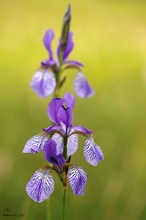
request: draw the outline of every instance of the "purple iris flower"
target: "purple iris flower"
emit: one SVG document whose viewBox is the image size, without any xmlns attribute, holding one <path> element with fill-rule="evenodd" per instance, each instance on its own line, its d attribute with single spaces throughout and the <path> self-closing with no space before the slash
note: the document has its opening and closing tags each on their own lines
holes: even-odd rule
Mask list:
<svg viewBox="0 0 146 220">
<path fill-rule="evenodd" d="M 52 100 L 48 106 L 47 112 L 49 118 L 53 123 L 54 124 L 45 129 L 43 129 L 44 133 L 39 135 L 36 135 L 29 139 L 25 145 L 23 152 L 26 153 L 37 153 L 43 150 L 46 142 L 49 138 L 48 135 L 51 135 L 51 137 L 56 143 L 56 151 L 57 155 L 63 154 L 64 153 L 64 149 L 66 146 L 67 151 L 65 157 L 69 157 L 71 155 L 75 153 L 78 147 L 78 134 L 80 134 L 86 137 L 86 140 L 84 146 L 84 156 L 87 162 L 92 165 L 95 166 L 97 165 L 99 161 L 103 160 L 104 157 L 102 151 L 99 146 L 97 146 L 93 139 L 92 135 L 92 131 L 84 127 L 78 125 L 74 126 L 72 124 L 73 119 L 73 115 L 72 112 L 76 101 L 74 96 L 68 92 L 64 95 L 64 98 L 56 98 L 52 99 Z"/>
<path fill-rule="evenodd" d="M 52 164 L 52 166 L 47 165 L 47 166 L 36 171 L 35 172 L 29 181 L 26 186 L 26 191 L 29 197 L 35 201 L 40 203 L 49 198 L 49 196 L 53 193 L 54 189 L 54 180 L 51 174 L 52 171 L 55 171 L 62 179 L 63 177 L 63 172 L 66 172 L 63 170 L 63 166 L 66 163 L 63 154 L 57 154 L 56 147 L 56 143 L 54 140 L 50 139 L 45 142 L 44 147 L 44 154 L 45 158 L 48 162 Z M 83 195 L 87 180 L 87 175 L 85 171 L 80 167 L 75 165 L 70 165 L 73 167 L 69 169 L 67 176 L 71 187 L 73 191 L 74 195 Z"/>
<path fill-rule="evenodd" d="M 43 40 L 43 42 L 47 51 L 49 56 L 47 60 L 41 62 L 41 68 L 36 71 L 34 75 L 30 84 L 31 87 L 39 97 L 47 97 L 52 94 L 55 90 L 57 85 L 57 74 L 60 74 L 60 63 L 61 43 L 61 39 L 59 39 L 59 41 L 56 54 L 57 54 L 57 60 L 54 59 L 54 57 L 51 45 L 52 41 L 54 38 L 54 33 L 52 29 L 48 29 L 45 34 Z M 62 65 L 66 65 L 66 68 L 77 68 L 79 72 L 76 76 L 74 82 L 74 88 L 77 95 L 82 98 L 86 98 L 92 96 L 94 93 L 94 91 L 89 84 L 85 77 L 83 73 L 81 73 L 80 67 L 84 66 L 83 65 L 83 64 L 77 61 L 73 60 L 68 60 L 68 58 L 70 54 L 74 47 L 74 42 L 72 41 L 73 33 L 74 32 L 69 32 L 66 47 L 64 51 L 63 56 Z"/>
</svg>

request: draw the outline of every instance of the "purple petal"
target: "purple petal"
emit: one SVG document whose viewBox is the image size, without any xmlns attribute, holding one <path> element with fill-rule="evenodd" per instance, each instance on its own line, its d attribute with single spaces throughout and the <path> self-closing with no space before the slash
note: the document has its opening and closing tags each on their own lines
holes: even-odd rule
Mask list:
<svg viewBox="0 0 146 220">
<path fill-rule="evenodd" d="M 57 155 L 56 148 L 57 143 L 52 139 L 50 139 L 46 141 L 44 148 L 44 154 L 47 161 L 51 163 L 55 166 L 56 166 L 61 170 L 64 163 L 65 163 L 65 158 L 64 160 L 63 154 L 61 154 Z"/>
<path fill-rule="evenodd" d="M 54 189 L 54 181 L 52 177 L 49 173 L 49 170 L 37 170 L 31 178 L 29 182 L 27 183 L 26 187 L 26 191 L 29 197 L 35 201 L 36 202 L 42 202 L 48 198 L 53 193 Z"/>
<path fill-rule="evenodd" d="M 57 64 L 56 60 L 52 59 L 53 60 L 48 59 L 46 60 L 41 62 L 41 65 L 46 67 L 55 66 L 53 65 L 57 66 Z"/>
<path fill-rule="evenodd" d="M 53 55 L 51 47 L 51 44 L 54 37 L 54 33 L 52 29 L 48 29 L 45 34 L 43 38 L 43 42 L 45 46 L 48 51 L 50 56 L 50 60 L 54 59 L 53 58 Z"/>
<path fill-rule="evenodd" d="M 41 70 L 38 70 L 34 75 L 30 84 L 31 87 L 35 92 L 38 96 L 42 97 L 46 97 L 52 94 L 56 86 L 56 81 L 55 77 L 53 73 L 48 71 L 45 69 Z"/>
<path fill-rule="evenodd" d="M 69 136 L 67 142 L 67 156 L 69 156 L 75 153 L 78 147 L 78 135 L 77 134 L 73 134 Z"/>
<path fill-rule="evenodd" d="M 71 126 L 73 118 L 72 111 L 72 109 L 70 108 L 65 108 L 62 106 L 61 106 L 58 111 L 58 117 L 60 125 L 63 123 L 65 126 L 65 131 L 66 133 L 66 129 Z"/>
<path fill-rule="evenodd" d="M 70 169 L 68 173 L 68 178 L 69 182 L 74 194 L 74 195 L 78 196 L 76 195 L 82 195 L 84 194 L 84 190 L 86 185 L 87 179 L 87 175 L 85 171 L 80 167 L 75 167 L 71 169 Z"/>
<path fill-rule="evenodd" d="M 91 96 L 94 95 L 95 92 L 94 91 L 91 87 L 86 79 L 82 73 L 81 72 L 77 74 L 74 81 L 74 89 L 77 95 L 82 98 L 86 98 Z"/>
<path fill-rule="evenodd" d="M 92 134 L 93 131 L 92 130 L 88 130 L 87 128 L 80 126 L 72 126 L 70 132 L 71 133 L 75 132 L 79 134 L 85 135 L 86 136 Z"/>
<path fill-rule="evenodd" d="M 64 143 L 63 145 L 63 140 L 62 136 L 57 133 L 53 134 L 53 136 L 51 138 L 56 142 L 57 146 L 56 147 L 56 151 L 57 155 L 58 155 L 63 153 L 63 149 Z"/>
<path fill-rule="evenodd" d="M 24 147 L 23 152 L 24 153 L 38 153 L 44 149 L 44 145 L 47 140 L 48 140 L 48 136 L 44 135 L 45 136 L 40 135 L 36 135 L 34 136 L 27 141 Z"/>
<path fill-rule="evenodd" d="M 66 92 L 64 96 L 64 98 L 66 105 L 67 108 L 70 107 L 73 109 L 75 105 L 76 101 L 75 97 L 70 93 L 68 92 Z"/>
<path fill-rule="evenodd" d="M 65 63 L 64 64 L 70 65 L 76 67 L 84 67 L 84 64 L 78 61 L 72 60 L 67 60 L 63 62 Z"/>
<path fill-rule="evenodd" d="M 60 98 L 56 98 L 52 99 L 52 100 L 48 106 L 47 112 L 48 114 L 49 119 L 53 122 L 57 124 L 59 124 L 58 116 L 58 112 L 59 108 L 63 105 L 64 101 L 64 99 Z"/>
<path fill-rule="evenodd" d="M 104 156 L 100 147 L 95 144 L 95 142 L 94 142 L 92 137 L 88 138 L 85 142 L 84 149 L 84 156 L 87 162 L 92 165 L 95 166 L 97 166 L 100 161 L 104 159 Z"/>
<path fill-rule="evenodd" d="M 63 62 L 66 58 L 67 60 L 67 58 L 73 49 L 74 45 L 73 41 L 72 40 L 73 32 L 69 32 L 68 37 L 67 43 L 64 53 L 63 58 Z M 59 39 L 59 44 L 58 45 L 57 52 L 58 60 L 60 58 L 61 46 L 61 39 Z"/>
<path fill-rule="evenodd" d="M 49 133 L 53 132 L 57 131 L 55 132 L 60 132 L 62 128 L 61 127 L 61 126 L 56 125 L 53 125 L 49 126 L 49 127 L 45 129 L 43 127 L 43 131 L 46 131 L 49 135 Z"/>
</svg>

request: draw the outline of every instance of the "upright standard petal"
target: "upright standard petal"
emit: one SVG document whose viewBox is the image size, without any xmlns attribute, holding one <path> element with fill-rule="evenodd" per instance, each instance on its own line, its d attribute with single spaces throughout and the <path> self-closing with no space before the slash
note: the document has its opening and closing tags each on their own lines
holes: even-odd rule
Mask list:
<svg viewBox="0 0 146 220">
<path fill-rule="evenodd" d="M 68 173 L 68 178 L 69 182 L 74 194 L 74 195 L 78 196 L 76 195 L 82 195 L 84 194 L 84 190 L 86 185 L 87 179 L 87 175 L 85 171 L 84 172 L 83 168 L 76 166 L 72 168 L 71 168 Z"/>
<path fill-rule="evenodd" d="M 64 98 L 66 105 L 67 108 L 70 107 L 73 109 L 75 105 L 76 101 L 75 97 L 69 92 L 66 92 L 64 96 Z"/>
<path fill-rule="evenodd" d="M 69 32 L 68 37 L 67 43 L 64 53 L 63 57 L 63 61 L 66 60 L 73 49 L 74 48 L 74 44 L 72 40 L 73 32 Z M 57 51 L 58 61 L 60 57 L 61 47 L 61 39 L 59 39 L 59 43 L 58 46 Z"/>
<path fill-rule="evenodd" d="M 38 96 L 42 97 L 46 97 L 52 94 L 56 86 L 56 81 L 55 77 L 53 73 L 48 71 L 48 69 L 44 69 L 42 70 L 37 70 L 33 77 L 31 82 L 30 85 L 32 89 L 33 89 Z"/>
<path fill-rule="evenodd" d="M 54 181 L 52 177 L 48 172 L 50 171 L 48 170 L 37 170 L 31 178 L 29 182 L 27 183 L 26 187 L 26 191 L 29 197 L 34 200 L 34 201 L 39 203 L 44 201 L 44 200 L 48 199 L 51 194 L 53 193 L 54 189 Z"/>
<path fill-rule="evenodd" d="M 53 58 L 53 53 L 51 48 L 51 44 L 54 37 L 54 33 L 52 29 L 48 29 L 45 34 L 43 38 L 43 42 L 45 46 L 49 53 L 50 58 L 49 56 L 50 60 L 54 59 Z"/>
<path fill-rule="evenodd" d="M 59 154 L 57 155 L 56 149 L 57 143 L 52 139 L 50 139 L 46 141 L 44 148 L 44 154 L 47 161 L 53 164 L 53 165 L 58 167 L 61 172 L 63 164 L 65 164 L 65 160 L 63 156 L 63 154 Z"/>
<path fill-rule="evenodd" d="M 44 145 L 47 140 L 48 140 L 48 136 L 47 135 L 43 135 L 39 134 L 41 135 L 36 135 L 29 139 L 26 143 L 23 150 L 23 153 L 38 153 L 44 149 Z"/>
<path fill-rule="evenodd" d="M 64 101 L 64 99 L 60 98 L 56 98 L 52 99 L 52 100 L 48 106 L 48 107 L 47 111 L 49 119 L 53 122 L 59 125 L 58 115 L 58 111 L 61 106 L 63 105 Z"/>
<path fill-rule="evenodd" d="M 94 142 L 92 137 L 88 138 L 85 142 L 84 147 L 84 156 L 87 162 L 92 165 L 95 166 L 97 166 L 100 161 L 104 159 L 104 156 L 100 147 L 96 145 L 96 143 Z"/>
<path fill-rule="evenodd" d="M 64 130 L 66 136 L 66 132 L 68 131 L 66 131 L 68 127 L 70 127 L 72 124 L 73 117 L 72 110 L 69 106 L 69 108 L 64 108 L 64 106 L 61 106 L 58 111 L 58 118 L 60 126 L 62 123 L 65 125 L 65 132 Z"/>
<path fill-rule="evenodd" d="M 86 98 L 91 96 L 94 95 L 95 92 L 94 91 L 91 86 L 90 86 L 88 82 L 82 73 L 81 72 L 77 74 L 74 81 L 74 89 L 77 95 L 82 98 Z"/>
<path fill-rule="evenodd" d="M 75 153 L 78 147 L 78 135 L 76 134 L 72 134 L 68 137 L 67 142 L 67 156 L 69 156 Z"/>
</svg>

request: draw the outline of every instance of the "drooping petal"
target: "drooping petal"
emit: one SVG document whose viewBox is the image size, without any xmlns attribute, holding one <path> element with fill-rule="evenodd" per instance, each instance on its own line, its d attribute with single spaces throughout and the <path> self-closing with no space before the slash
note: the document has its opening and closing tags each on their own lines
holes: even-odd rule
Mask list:
<svg viewBox="0 0 146 220">
<path fill-rule="evenodd" d="M 81 72 L 77 74 L 74 81 L 74 89 L 77 95 L 82 98 L 86 98 L 91 96 L 94 95 L 95 92 L 94 91 L 91 86 L 90 86 L 88 82 L 82 73 Z"/>
<path fill-rule="evenodd" d="M 63 61 L 66 60 L 73 49 L 74 48 L 74 44 L 72 40 L 73 32 L 69 32 L 68 37 L 67 43 L 64 53 L 63 57 Z M 58 46 L 57 51 L 58 61 L 60 57 L 61 47 L 61 39 L 59 39 L 59 43 Z"/>
<path fill-rule="evenodd" d="M 52 59 L 53 60 L 48 59 L 46 60 L 41 62 L 41 65 L 47 67 L 56 66 L 57 68 L 57 64 L 56 60 Z"/>
<path fill-rule="evenodd" d="M 69 65 L 75 67 L 84 67 L 84 64 L 78 61 L 74 60 L 66 60 L 65 59 L 64 64 Z"/>
<path fill-rule="evenodd" d="M 24 147 L 23 152 L 24 153 L 38 153 L 44 149 L 44 145 L 47 140 L 48 140 L 48 136 L 44 135 L 36 135 L 34 136 L 27 141 Z"/>
<path fill-rule="evenodd" d="M 62 128 L 60 127 L 62 126 L 56 125 L 53 125 L 49 126 L 49 127 L 45 129 L 43 127 L 43 131 L 47 132 L 48 134 L 52 132 L 56 132 L 54 131 L 59 132 L 60 132 Z"/>
<path fill-rule="evenodd" d="M 74 194 L 74 195 L 78 196 L 76 195 L 82 195 L 84 194 L 84 190 L 86 185 L 87 179 L 87 175 L 85 171 L 84 172 L 83 168 L 77 166 L 72 168 L 71 168 L 68 173 L 68 178 L 69 182 Z"/>
<path fill-rule="evenodd" d="M 84 147 L 84 156 L 87 162 L 92 165 L 95 166 L 97 166 L 100 161 L 104 159 L 104 156 L 100 147 L 96 145 L 96 143 L 94 142 L 92 137 L 88 138 L 85 142 Z"/>
<path fill-rule="evenodd" d="M 53 73 L 48 71 L 47 69 L 42 69 L 44 70 L 37 70 L 33 77 L 31 82 L 30 85 L 31 87 L 35 92 L 38 96 L 42 97 L 46 97 L 52 94 L 56 86 L 56 81 L 55 77 Z"/>
<path fill-rule="evenodd" d="M 26 191 L 29 197 L 34 200 L 34 201 L 39 203 L 44 201 L 44 200 L 48 199 L 51 194 L 53 193 L 54 189 L 54 181 L 50 173 L 49 174 L 49 170 L 37 170 L 33 175 L 28 183 L 27 183 L 26 187 Z"/>
<path fill-rule="evenodd" d="M 86 136 L 87 135 L 93 134 L 92 133 L 93 131 L 92 130 L 88 130 L 88 129 L 82 126 L 72 126 L 70 132 L 71 133 L 75 132 L 76 133 L 81 134 Z"/>
<path fill-rule="evenodd" d="M 63 156 L 63 154 L 61 154 L 57 155 L 56 149 L 57 143 L 52 139 L 50 139 L 46 141 L 44 148 L 44 154 L 47 161 L 51 163 L 55 166 L 57 166 L 61 171 L 63 164 L 65 164 L 65 160 Z"/>
<path fill-rule="evenodd" d="M 48 29 L 45 34 L 43 38 L 43 42 L 45 46 L 49 53 L 50 58 L 49 56 L 50 60 L 54 59 L 53 58 L 53 53 L 51 48 L 51 44 L 54 37 L 54 33 L 52 29 Z"/>
<path fill-rule="evenodd" d="M 67 156 L 69 156 L 75 153 L 78 147 L 78 135 L 77 134 L 73 134 L 69 136 L 67 142 Z"/>
<path fill-rule="evenodd" d="M 63 140 L 62 136 L 57 133 L 53 134 L 53 136 L 51 138 L 55 141 L 57 145 L 56 146 L 56 154 L 58 155 L 63 153 L 63 149 L 64 143 L 63 145 Z"/>
<path fill-rule="evenodd" d="M 52 100 L 48 106 L 47 112 L 49 119 L 53 122 L 57 124 L 59 124 L 58 116 L 58 112 L 59 108 L 63 105 L 64 101 L 64 99 L 60 98 L 56 98 L 52 99 Z"/>
<path fill-rule="evenodd" d="M 75 105 L 76 101 L 75 97 L 70 93 L 68 92 L 66 92 L 64 96 L 64 98 L 66 105 L 67 108 L 71 107 L 73 109 Z"/>
</svg>

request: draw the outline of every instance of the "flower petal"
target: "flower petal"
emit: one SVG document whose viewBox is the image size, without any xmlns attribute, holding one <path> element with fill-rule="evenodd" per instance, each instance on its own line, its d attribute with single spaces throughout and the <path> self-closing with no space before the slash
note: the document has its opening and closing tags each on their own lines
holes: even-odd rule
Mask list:
<svg viewBox="0 0 146 220">
<path fill-rule="evenodd" d="M 63 149 L 64 143 L 63 145 L 63 140 L 62 136 L 57 133 L 53 134 L 53 136 L 51 137 L 56 143 L 57 144 L 56 149 L 56 154 L 59 155 L 57 154 L 62 154 L 63 153 Z"/>
<path fill-rule="evenodd" d="M 70 129 L 70 133 L 74 132 L 79 134 L 86 135 L 84 136 L 92 134 L 93 131 L 92 130 L 88 130 L 88 129 L 82 126 L 72 126 L 71 131 Z"/>
<path fill-rule="evenodd" d="M 87 175 L 85 171 L 84 172 L 83 168 L 77 166 L 72 168 L 71 168 L 68 173 L 68 178 L 69 182 L 74 194 L 74 195 L 78 196 L 76 195 L 82 195 L 84 194 L 84 190 L 86 185 L 87 179 Z"/>
<path fill-rule="evenodd" d="M 55 132 L 60 132 L 62 128 L 61 127 L 61 126 L 56 125 L 53 125 L 49 126 L 49 127 L 45 129 L 44 127 L 43 130 L 44 131 L 48 133 L 48 134 L 52 132 L 54 133 Z"/>
<path fill-rule="evenodd" d="M 92 137 L 88 138 L 85 142 L 84 149 L 84 156 L 87 162 L 92 165 L 95 166 L 96 166 L 99 164 L 97 163 L 104 159 L 104 156 L 100 147 L 96 145 L 96 143 L 94 142 Z"/>
<path fill-rule="evenodd" d="M 56 81 L 55 77 L 53 73 L 48 71 L 48 69 L 44 69 L 42 70 L 37 70 L 33 77 L 31 82 L 30 85 L 32 89 L 33 89 L 38 96 L 42 97 L 46 97 L 52 94 L 56 86 Z"/>
<path fill-rule="evenodd" d="M 48 170 L 37 170 L 31 178 L 29 182 L 27 183 L 26 187 L 26 191 L 29 197 L 35 201 L 36 202 L 42 202 L 48 198 L 53 193 L 54 189 L 54 181 L 52 177 L 48 172 Z"/>
<path fill-rule="evenodd" d="M 54 59 L 53 58 L 53 53 L 51 48 L 51 44 L 54 37 L 54 33 L 52 29 L 48 29 L 45 34 L 43 38 L 43 42 L 45 46 L 48 51 L 50 56 L 50 60 Z"/>
<path fill-rule="evenodd" d="M 58 116 L 58 112 L 59 108 L 63 105 L 64 101 L 64 99 L 60 98 L 56 98 L 52 99 L 52 100 L 48 106 L 47 112 L 48 114 L 49 119 L 53 122 L 57 124 L 59 124 Z"/>
<path fill-rule="evenodd" d="M 44 154 L 47 161 L 51 163 L 55 166 L 57 166 L 61 171 L 63 164 L 65 164 L 65 160 L 63 156 L 63 154 L 61 154 L 57 155 L 56 149 L 57 143 L 52 139 L 50 139 L 45 142 L 44 150 Z"/>
<path fill-rule="evenodd" d="M 34 136 L 27 141 L 24 147 L 23 152 L 24 153 L 38 153 L 44 149 L 44 145 L 47 140 L 48 140 L 48 136 L 44 135 L 36 135 Z"/>
<path fill-rule="evenodd" d="M 65 108 L 62 106 L 61 106 L 58 111 L 58 117 L 60 125 L 61 125 L 63 128 L 62 123 L 65 125 L 65 129 L 64 131 L 66 134 L 66 129 L 71 126 L 73 118 L 72 110 L 69 106 L 69 108 Z"/>
<path fill-rule="evenodd" d="M 78 147 L 78 135 L 76 134 L 72 134 L 68 137 L 67 144 L 67 156 L 69 156 L 75 153 Z"/>
<path fill-rule="evenodd" d="M 64 98 L 66 105 L 67 108 L 70 107 L 73 109 L 75 105 L 76 101 L 75 97 L 70 93 L 68 92 L 66 92 L 64 96 Z"/>
<path fill-rule="evenodd" d="M 67 58 L 73 49 L 74 48 L 74 44 L 72 40 L 73 32 L 69 32 L 68 37 L 67 43 L 64 53 L 63 58 L 63 62 L 66 58 L 67 60 Z M 57 51 L 58 61 L 60 59 L 61 45 L 61 39 L 59 39 L 59 41 Z"/>
<path fill-rule="evenodd" d="M 84 64 L 78 61 L 72 60 L 67 60 L 63 62 L 65 63 L 63 64 L 70 65 L 76 67 L 84 67 Z"/>
<path fill-rule="evenodd" d="M 84 76 L 80 71 L 76 76 L 74 82 L 74 89 L 77 95 L 82 98 L 86 98 L 91 96 L 94 95 L 95 92 L 94 91 L 91 87 L 88 82 Z"/>
</svg>

